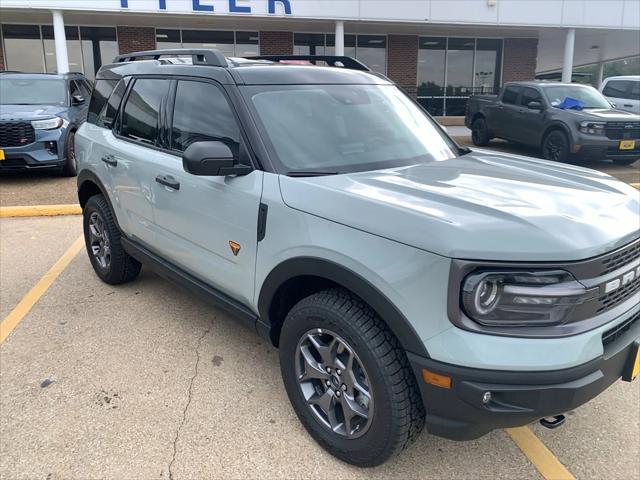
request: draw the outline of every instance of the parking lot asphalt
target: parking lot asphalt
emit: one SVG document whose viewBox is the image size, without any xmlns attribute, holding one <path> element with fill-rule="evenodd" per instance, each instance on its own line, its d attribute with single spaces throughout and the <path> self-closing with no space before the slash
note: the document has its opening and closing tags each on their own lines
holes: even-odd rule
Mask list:
<svg viewBox="0 0 640 480">
<path fill-rule="evenodd" d="M 259 478 L 499 478 L 542 478 L 538 471 L 504 431 L 498 430 L 474 442 L 458 443 L 423 434 L 408 451 L 379 468 L 363 470 L 341 463 L 318 447 L 301 426 L 291 408 L 281 381 L 276 350 L 230 317 L 146 270 L 132 283 L 114 288 L 97 280 L 83 249 L 49 288 L 0 347 L 0 478 L 14 479 L 111 478 L 144 479 Z M 572 413 L 566 425 L 554 432 L 533 424 L 532 430 L 575 477 L 587 479 L 636 479 L 640 477 L 639 423 L 640 383 L 618 383 L 598 398 Z M 81 217 L 0 218 L 0 278 L 3 316 L 81 234 Z"/>
</svg>

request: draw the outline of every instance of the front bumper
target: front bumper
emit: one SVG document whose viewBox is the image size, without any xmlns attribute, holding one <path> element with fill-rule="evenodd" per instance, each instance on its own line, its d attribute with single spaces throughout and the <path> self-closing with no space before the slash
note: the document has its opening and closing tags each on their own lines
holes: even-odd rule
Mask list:
<svg viewBox="0 0 640 480">
<path fill-rule="evenodd" d="M 42 130 L 36 131 L 35 141 L 27 145 L 16 147 L 0 147 L 4 152 L 5 156 L 5 160 L 0 161 L 0 171 L 12 171 L 41 169 L 60 168 L 65 164 L 65 133 L 66 129 L 64 127 L 54 130 Z"/>
<path fill-rule="evenodd" d="M 631 150 L 620 150 L 620 144 L 621 140 L 612 139 L 602 136 L 596 136 L 579 133 L 578 137 L 574 143 L 573 153 L 579 158 L 587 160 L 597 160 L 608 159 L 615 160 L 640 159 L 640 139 L 630 139 L 635 141 L 635 148 Z"/>
<path fill-rule="evenodd" d="M 594 398 L 623 376 L 633 362 L 640 336 L 640 311 L 603 334 L 604 353 L 598 358 L 579 366 L 562 370 L 533 372 L 480 370 L 466 367 L 460 367 L 409 354 L 409 360 L 419 384 L 427 416 L 426 421 L 427 429 L 432 434 L 455 440 L 469 440 L 478 438 L 495 429 L 525 425 L 541 418 L 560 414 L 576 408 Z M 451 389 L 443 388 L 424 382 L 422 375 L 423 369 L 452 378 Z M 491 392 L 491 401 L 485 405 L 482 400 L 484 392 Z"/>
</svg>

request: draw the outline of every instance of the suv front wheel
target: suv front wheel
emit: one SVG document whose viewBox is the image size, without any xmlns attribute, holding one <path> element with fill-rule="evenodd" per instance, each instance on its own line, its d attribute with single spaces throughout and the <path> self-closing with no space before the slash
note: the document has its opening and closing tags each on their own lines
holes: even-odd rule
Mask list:
<svg viewBox="0 0 640 480">
<path fill-rule="evenodd" d="M 103 195 L 95 195 L 88 200 L 83 210 L 83 224 L 86 249 L 95 273 L 106 283 L 115 285 L 131 281 L 139 274 L 142 264 L 125 252 L 120 240 L 121 234 L 115 222 L 110 206 Z"/>
<path fill-rule="evenodd" d="M 424 411 L 417 385 L 406 356 L 397 339 L 373 310 L 360 299 L 341 289 L 332 289 L 317 293 L 300 301 L 288 314 L 283 326 L 280 341 L 280 361 L 285 387 L 296 414 L 312 437 L 331 454 L 348 463 L 363 467 L 375 466 L 383 463 L 394 454 L 404 449 L 418 436 L 424 425 Z"/>
</svg>

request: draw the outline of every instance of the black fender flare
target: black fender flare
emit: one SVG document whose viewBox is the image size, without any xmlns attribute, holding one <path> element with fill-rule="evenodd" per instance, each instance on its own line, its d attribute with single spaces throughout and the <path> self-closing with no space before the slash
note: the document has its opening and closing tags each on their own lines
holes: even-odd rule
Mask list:
<svg viewBox="0 0 640 480">
<path fill-rule="evenodd" d="M 84 208 L 84 203 L 82 199 L 81 192 L 83 188 L 87 183 L 91 183 L 97 186 L 101 193 L 105 198 L 111 210 L 115 222 L 118 229 L 122 232 L 110 198 L 104 185 L 95 173 L 91 170 L 83 169 L 78 173 L 77 180 L 78 197 L 81 207 Z"/>
<path fill-rule="evenodd" d="M 405 351 L 428 358 L 426 348 L 411 324 L 395 305 L 381 292 L 363 277 L 347 268 L 329 260 L 312 257 L 297 257 L 285 261 L 276 266 L 267 276 L 261 287 L 258 302 L 258 309 L 261 321 L 270 327 L 272 323 L 269 317 L 271 303 L 278 290 L 286 281 L 299 276 L 310 276 L 319 277 L 333 282 L 349 290 L 366 302 L 385 322 L 397 338 Z"/>
<path fill-rule="evenodd" d="M 552 121 L 550 125 L 546 127 L 542 135 L 539 140 L 540 145 L 541 149 L 543 144 L 544 140 L 549 133 L 554 130 L 560 130 L 567 135 L 568 141 L 569 141 L 569 145 L 573 144 L 573 137 L 572 133 L 570 129 L 567 125 L 560 121 Z"/>
</svg>

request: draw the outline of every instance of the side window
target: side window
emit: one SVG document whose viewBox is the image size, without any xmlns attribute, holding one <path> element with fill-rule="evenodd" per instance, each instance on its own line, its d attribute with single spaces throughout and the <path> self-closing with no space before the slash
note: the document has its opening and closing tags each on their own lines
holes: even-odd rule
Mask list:
<svg viewBox="0 0 640 480">
<path fill-rule="evenodd" d="M 505 89 L 504 94 L 503 92 L 502 102 L 508 104 L 515 104 L 517 99 L 520 88 L 521 87 L 513 86 L 507 86 Z"/>
<path fill-rule="evenodd" d="M 159 128 L 159 114 L 161 102 L 167 93 L 170 80 L 158 79 L 137 79 L 132 88 L 124 106 L 121 123 L 120 134 L 125 137 L 151 145 L 157 145 L 158 141 Z"/>
<path fill-rule="evenodd" d="M 86 102 L 90 97 L 91 93 L 91 91 L 90 87 L 88 87 L 87 83 L 83 81 L 78 81 L 79 89 L 81 93 Z"/>
<path fill-rule="evenodd" d="M 541 95 L 536 89 L 528 87 L 523 88 L 521 97 L 520 101 L 520 105 L 524 106 L 528 106 L 529 102 L 536 102 L 543 103 Z"/>
<path fill-rule="evenodd" d="M 629 98 L 632 99 L 636 100 L 640 100 L 640 80 L 636 81 L 631 81 L 630 95 Z"/>
<path fill-rule="evenodd" d="M 93 92 L 91 96 L 87 118 L 87 122 L 94 124 L 97 124 L 98 118 L 106 105 L 109 98 L 113 90 L 117 84 L 117 80 L 97 80 L 94 86 Z"/>
<path fill-rule="evenodd" d="M 225 96 L 219 88 L 209 83 L 190 81 L 178 81 L 172 124 L 171 149 L 183 151 L 192 143 L 198 141 L 222 141 L 228 145 L 236 158 L 238 158 L 240 137 L 239 127 Z"/>
<path fill-rule="evenodd" d="M 108 98 L 108 102 L 104 104 L 102 109 L 99 114 L 97 125 L 108 128 L 112 128 L 116 119 L 123 97 L 126 91 L 129 79 L 121 79 L 116 85 Z M 114 79 L 108 81 L 115 83 Z"/>
<path fill-rule="evenodd" d="M 70 94 L 73 98 L 73 96 L 82 96 L 82 93 L 79 82 L 73 80 L 69 82 Z"/>
<path fill-rule="evenodd" d="M 608 82 L 603 90 L 603 93 L 605 96 L 619 98 L 626 98 L 627 96 L 626 94 L 628 86 L 628 81 L 617 80 L 613 80 Z"/>
</svg>

